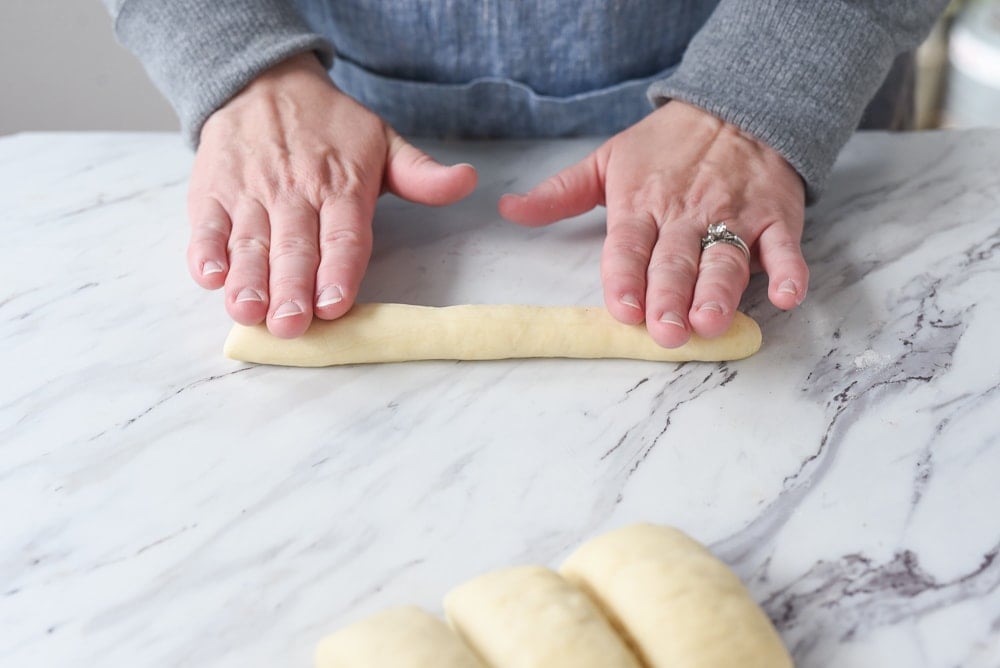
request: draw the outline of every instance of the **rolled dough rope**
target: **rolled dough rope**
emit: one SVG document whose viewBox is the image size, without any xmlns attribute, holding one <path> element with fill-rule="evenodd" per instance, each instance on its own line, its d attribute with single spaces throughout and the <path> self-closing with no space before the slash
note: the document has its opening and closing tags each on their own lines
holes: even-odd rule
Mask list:
<svg viewBox="0 0 1000 668">
<path fill-rule="evenodd" d="M 676 529 L 645 524 L 639 524 L 608 533 L 587 542 L 568 558 L 559 572 L 592 597 L 648 668 L 791 668 L 793 664 L 770 620 L 755 603 L 738 577 L 703 546 Z"/>
<path fill-rule="evenodd" d="M 463 639 L 493 668 L 640 668 L 640 664 L 589 598 L 554 572 L 539 566 L 526 566 L 500 570 L 480 576 L 457 587 L 446 596 L 444 606 L 449 620 Z"/>
<path fill-rule="evenodd" d="M 322 640 L 316 649 L 316 667 L 322 668 L 487 668 L 442 620 L 416 607 L 402 607 L 386 610 L 338 631 Z"/>
<path fill-rule="evenodd" d="M 223 349 L 229 358 L 256 363 L 305 367 L 436 359 L 471 360 L 547 357 L 584 358 L 626 358 L 659 361 L 720 361 L 742 359 L 758 351 L 762 339 L 758 325 L 750 317 L 738 312 L 731 328 L 723 336 L 708 340 L 695 336 L 682 347 L 667 350 L 654 342 L 643 325 L 627 325 L 617 322 L 601 307 L 551 307 L 516 305 L 472 305 L 429 307 L 399 304 L 358 304 L 346 316 L 334 321 L 314 320 L 307 332 L 297 339 L 280 339 L 269 334 L 265 326 L 233 326 Z"/>
</svg>

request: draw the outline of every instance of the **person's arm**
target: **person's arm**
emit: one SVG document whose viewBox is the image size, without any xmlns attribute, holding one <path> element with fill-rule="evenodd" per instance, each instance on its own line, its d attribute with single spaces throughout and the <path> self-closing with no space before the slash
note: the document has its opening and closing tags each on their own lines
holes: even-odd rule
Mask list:
<svg viewBox="0 0 1000 668">
<path fill-rule="evenodd" d="M 115 33 L 120 42 L 137 56 L 158 88 L 173 106 L 180 119 L 183 132 L 192 146 L 198 146 L 201 129 L 206 119 L 263 72 L 295 55 L 311 51 L 316 53 L 327 68 L 332 63 L 333 49 L 326 39 L 310 30 L 289 2 L 282 0 L 170 0 L 102 0 L 115 21 Z"/>
<path fill-rule="evenodd" d="M 780 153 L 806 181 L 808 199 L 816 199 L 836 157 L 858 123 L 864 108 L 884 79 L 896 56 L 919 45 L 948 1 L 943 0 L 722 0 L 711 17 L 691 42 L 675 74 L 650 86 L 649 97 L 658 106 L 671 99 L 679 99 L 702 109 L 756 137 Z"/>
<path fill-rule="evenodd" d="M 188 248 L 188 269 L 199 286 L 212 289 L 224 287 L 226 309 L 234 320 L 247 326 L 263 322 L 279 337 L 302 335 L 314 316 L 326 319 L 340 318 L 354 304 L 372 247 L 371 222 L 376 200 L 383 190 L 405 199 L 431 205 L 448 204 L 467 195 L 476 185 L 476 172 L 469 164 L 446 168 L 406 142 L 380 119 L 334 86 L 328 74 L 333 48 L 320 36 L 310 31 L 288 2 L 280 0 L 104 0 L 115 18 L 118 38 L 139 57 L 153 79 L 177 110 L 190 143 L 197 148 L 188 197 L 191 238 Z"/>
<path fill-rule="evenodd" d="M 608 230 L 601 262 L 605 302 L 613 316 L 626 324 L 643 322 L 655 340 L 666 347 L 682 345 L 693 331 L 705 337 L 719 336 L 729 327 L 749 279 L 752 259 L 769 275 L 768 299 L 780 309 L 794 308 L 806 298 L 809 272 L 800 248 L 805 202 L 818 196 L 834 160 L 899 52 L 912 48 L 929 29 L 946 0 L 723 0 L 693 40 L 675 74 L 650 86 L 650 98 L 660 107 L 635 125 L 613 137 L 586 158 L 523 194 L 504 196 L 499 205 L 502 215 L 521 224 L 541 225 L 582 213 L 598 205 L 606 205 Z M 712 223 L 722 223 L 749 246 L 751 258 L 726 243 L 700 247 Z"/>
</svg>

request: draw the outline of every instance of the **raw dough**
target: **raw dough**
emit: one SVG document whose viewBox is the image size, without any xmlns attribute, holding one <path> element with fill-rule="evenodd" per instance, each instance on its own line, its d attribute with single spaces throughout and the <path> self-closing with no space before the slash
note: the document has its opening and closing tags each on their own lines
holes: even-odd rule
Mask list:
<svg viewBox="0 0 1000 668">
<path fill-rule="evenodd" d="M 338 631 L 322 640 L 316 649 L 316 664 L 318 668 L 487 668 L 443 621 L 419 608 L 413 607 L 401 607 L 387 610 Z"/>
<path fill-rule="evenodd" d="M 758 351 L 762 337 L 757 322 L 738 312 L 730 331 L 710 341 L 694 336 L 681 348 L 665 349 L 654 342 L 643 325 L 630 326 L 615 321 L 605 309 L 597 307 L 549 307 L 518 305 L 467 305 L 444 307 L 428 307 L 398 304 L 358 304 L 344 317 L 334 321 L 314 320 L 307 332 L 297 339 L 280 339 L 269 334 L 264 325 L 249 327 L 235 324 L 223 348 L 228 357 L 249 362 L 294 366 L 324 366 L 362 363 L 438 359 L 473 360 L 544 357 L 593 358 L 627 358 L 657 361 L 719 361 L 741 359 Z"/>
<path fill-rule="evenodd" d="M 614 531 L 587 542 L 568 558 L 559 572 L 587 593 L 600 607 L 646 665 L 655 668 L 792 668 L 792 661 L 768 618 L 754 602 L 738 577 L 703 546 L 676 529 L 640 524 Z"/>
<path fill-rule="evenodd" d="M 491 572 L 460 585 L 445 597 L 444 606 L 449 620 L 466 642 L 490 665 L 496 668 L 641 668 L 639 663 L 590 599 L 551 570 L 538 566 L 524 566 Z"/>
</svg>

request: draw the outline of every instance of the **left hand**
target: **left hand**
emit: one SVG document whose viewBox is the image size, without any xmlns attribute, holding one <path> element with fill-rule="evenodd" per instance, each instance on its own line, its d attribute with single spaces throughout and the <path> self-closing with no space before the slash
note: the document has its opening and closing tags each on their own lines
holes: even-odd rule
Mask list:
<svg viewBox="0 0 1000 668">
<path fill-rule="evenodd" d="M 711 223 L 723 221 L 749 245 L 753 257 L 769 276 L 769 298 L 776 307 L 787 310 L 803 302 L 808 284 L 808 269 L 799 248 L 804 220 L 804 185 L 798 174 L 774 149 L 698 108 L 673 100 L 612 138 L 583 160 L 546 180 L 524 195 L 503 195 L 498 206 L 501 215 L 515 222 L 535 227 L 580 214 L 600 205 L 607 206 L 607 235 L 602 254 L 601 271 L 606 307 L 617 320 L 630 324 L 645 322 L 650 335 L 663 347 L 677 347 L 687 342 L 692 331 L 708 339 L 726 332 L 749 280 L 750 266 L 740 249 L 721 242 L 701 252 L 700 241 Z"/>
</svg>

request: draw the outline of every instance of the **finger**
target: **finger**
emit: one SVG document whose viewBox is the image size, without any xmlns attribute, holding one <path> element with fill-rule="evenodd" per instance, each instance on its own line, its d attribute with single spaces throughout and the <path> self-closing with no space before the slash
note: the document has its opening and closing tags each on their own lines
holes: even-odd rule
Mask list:
<svg viewBox="0 0 1000 668">
<path fill-rule="evenodd" d="M 702 251 L 689 319 L 693 330 L 702 337 L 711 338 L 721 335 L 729 328 L 742 295 L 749 281 L 749 261 L 741 250 L 728 244 L 718 243 Z"/>
<path fill-rule="evenodd" d="M 655 341 L 665 347 L 676 347 L 685 343 L 690 337 L 690 324 L 687 318 L 691 305 L 697 275 L 700 250 L 700 237 L 694 224 L 683 221 L 673 221 L 660 226 L 658 238 L 652 252 L 647 273 L 646 306 L 646 326 Z"/>
<path fill-rule="evenodd" d="M 540 226 L 584 213 L 604 203 L 604 185 L 599 166 L 601 160 L 596 151 L 583 160 L 541 182 L 526 194 L 504 194 L 497 205 L 502 216 L 516 223 L 531 226 Z"/>
<path fill-rule="evenodd" d="M 225 281 L 226 303 L 227 311 L 235 321 L 245 325 L 254 325 L 263 321 L 267 313 L 268 297 L 268 261 L 270 242 L 270 230 L 266 212 L 258 202 L 249 200 L 238 203 L 232 214 L 232 231 L 229 239 L 228 250 L 230 269 Z"/>
<path fill-rule="evenodd" d="M 318 237 L 318 215 L 312 207 L 305 203 L 289 203 L 281 202 L 270 207 L 268 213 L 271 226 L 270 270 L 269 274 L 270 306 L 267 321 L 269 331 L 282 338 L 293 338 L 305 332 L 312 319 L 314 287 L 319 260 Z"/>
<path fill-rule="evenodd" d="M 227 251 L 227 244 L 232 227 L 229 216 L 218 201 L 210 197 L 198 197 L 190 201 L 189 208 L 189 215 L 191 223 L 191 234 L 187 251 L 187 265 L 192 278 L 202 287 L 215 290 L 224 284 L 229 266 Z"/>
<path fill-rule="evenodd" d="M 809 271 L 801 252 L 799 239 L 784 224 L 776 223 L 766 228 L 761 235 L 758 242 L 760 262 L 769 279 L 768 295 L 770 300 L 776 307 L 787 310 L 795 307 L 805 299 L 808 289 Z"/>
<path fill-rule="evenodd" d="M 375 203 L 373 197 L 343 195 L 326 201 L 320 211 L 320 262 L 316 277 L 315 314 L 324 319 L 334 319 L 346 313 L 354 303 L 372 251 L 372 220 Z"/>
<path fill-rule="evenodd" d="M 389 146 L 384 178 L 385 188 L 390 192 L 410 201 L 431 206 L 440 206 L 453 203 L 467 196 L 475 189 L 477 182 L 477 172 L 473 166 L 467 163 L 450 166 L 442 165 L 392 131 L 389 140 Z"/>
<path fill-rule="evenodd" d="M 649 216 L 621 212 L 619 208 L 613 206 L 608 213 L 608 233 L 603 247 L 601 261 L 601 273 L 606 307 L 615 319 L 628 324 L 637 324 L 643 321 L 646 289 L 646 277 L 651 255 L 657 236 L 656 222 Z"/>
</svg>

